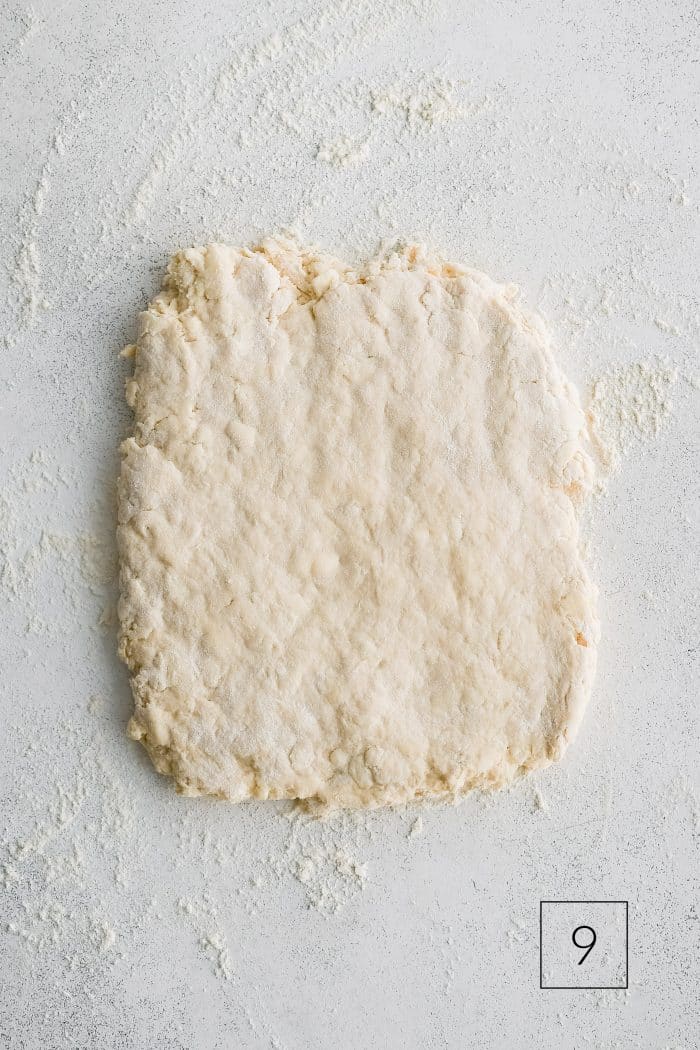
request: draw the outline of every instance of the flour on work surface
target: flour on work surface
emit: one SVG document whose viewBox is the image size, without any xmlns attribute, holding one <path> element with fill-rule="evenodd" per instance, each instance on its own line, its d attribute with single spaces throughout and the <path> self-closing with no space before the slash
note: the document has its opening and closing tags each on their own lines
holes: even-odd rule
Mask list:
<svg viewBox="0 0 700 1050">
<path fill-rule="evenodd" d="M 535 809 L 547 813 L 549 810 L 549 804 L 541 789 L 538 785 L 535 785 L 533 793 L 534 797 L 534 803 Z"/>
<path fill-rule="evenodd" d="M 259 40 L 241 47 L 231 47 L 225 58 L 214 68 L 203 62 L 193 62 L 184 70 L 165 101 L 172 123 L 162 135 L 163 112 L 156 107 L 144 124 L 144 135 L 150 134 L 154 123 L 160 133 L 146 170 L 138 182 L 130 202 L 117 219 L 111 215 L 106 226 L 114 235 L 120 227 L 133 228 L 143 223 L 158 206 L 164 187 L 168 187 L 176 171 L 182 179 L 181 159 L 187 155 L 189 171 L 197 171 L 211 134 L 212 123 L 227 122 L 231 139 L 239 146 L 237 170 L 208 170 L 205 181 L 187 189 L 206 197 L 216 198 L 224 186 L 246 184 L 252 175 L 246 160 L 258 148 L 266 148 L 281 135 L 308 144 L 310 157 L 315 156 L 336 168 L 358 165 L 366 156 L 366 145 L 371 135 L 372 87 L 358 78 L 343 81 L 321 99 L 308 87 L 311 80 L 354 54 L 357 49 L 382 38 L 403 22 L 428 18 L 433 8 L 432 0 L 330 0 L 320 5 L 311 5 L 301 18 Z M 362 132 L 354 147 L 347 144 L 356 137 L 342 127 L 336 137 L 319 140 L 319 129 L 325 123 L 365 118 Z"/>
<path fill-rule="evenodd" d="M 77 484 L 76 473 L 63 467 L 47 449 L 37 448 L 12 465 L 0 486 L 0 596 L 18 611 L 24 610 L 27 634 L 60 634 L 55 615 L 49 615 L 50 598 L 60 591 L 63 606 L 74 617 L 80 615 L 86 591 L 103 596 L 117 576 L 113 541 L 107 530 L 61 529 L 55 526 L 54 506 L 64 492 L 70 499 Z M 64 615 L 62 620 L 64 631 L 68 620 Z M 95 507 L 95 517 L 103 517 Z"/>
<path fill-rule="evenodd" d="M 233 970 L 230 949 L 226 935 L 220 927 L 217 907 L 204 895 L 198 899 L 180 898 L 177 903 L 177 912 L 191 922 L 196 931 L 200 948 L 205 955 L 212 961 L 215 975 L 225 980 L 232 980 Z"/>
<path fill-rule="evenodd" d="M 14 909 L 9 899 L 5 911 L 4 932 L 14 936 L 38 956 L 52 951 L 61 954 L 71 968 L 78 965 L 87 951 L 107 956 L 119 949 L 120 933 L 112 917 L 97 905 L 88 911 L 78 903 L 84 893 L 88 859 L 98 856 L 106 874 L 117 879 L 124 848 L 133 833 L 130 803 L 123 786 L 102 754 L 91 751 L 80 769 L 54 785 L 52 794 L 42 800 L 38 796 L 35 818 L 21 836 L 0 840 L 0 850 L 5 858 L 0 864 L 0 882 L 3 888 L 22 895 L 22 909 Z M 46 745 L 38 745 L 39 755 L 47 750 Z M 56 745 L 53 741 L 52 760 L 56 757 Z"/>
<path fill-rule="evenodd" d="M 455 797 L 477 787 L 497 787 L 560 758 L 580 723 L 593 678 L 597 632 L 595 593 L 581 561 L 576 510 L 592 479 L 585 421 L 574 392 L 555 365 L 542 324 L 519 308 L 514 288 L 410 248 L 357 270 L 289 241 L 268 241 L 253 251 L 214 245 L 175 256 L 162 292 L 144 315 L 127 395 L 136 415 L 135 435 L 123 444 L 118 537 L 121 557 L 120 652 L 131 670 L 135 709 L 129 732 L 146 746 L 157 769 L 174 777 L 181 792 L 231 798 L 309 798 L 331 805 L 368 807 L 426 797 Z M 352 861 L 334 857 L 343 873 L 353 875 Z M 311 878 L 317 859 L 311 857 L 304 859 Z"/>
<path fill-rule="evenodd" d="M 68 107 L 65 119 L 54 131 L 50 138 L 44 160 L 35 183 L 25 197 L 20 209 L 18 226 L 19 243 L 16 249 L 14 264 L 11 274 L 11 297 L 18 327 L 28 329 L 34 326 L 40 312 L 50 308 L 51 303 L 45 291 L 42 280 L 43 265 L 40 244 L 40 232 L 58 161 L 63 156 L 65 148 L 63 137 L 64 125 L 75 118 L 75 105 Z"/>
<path fill-rule="evenodd" d="M 412 131 L 463 119 L 476 111 L 475 104 L 468 104 L 460 98 L 462 83 L 454 79 L 439 75 L 424 74 L 414 78 L 405 78 L 385 88 L 375 90 L 372 94 L 372 109 L 377 114 L 399 114 L 404 118 L 407 125 Z"/>
<path fill-rule="evenodd" d="M 358 811 L 339 811 L 323 814 L 320 820 L 317 814 L 296 808 L 286 815 L 289 827 L 283 851 L 270 859 L 270 867 L 277 876 L 292 877 L 302 888 L 309 906 L 329 915 L 339 911 L 364 888 L 368 878 L 368 866 L 361 856 L 371 832 L 366 817 Z"/>
<path fill-rule="evenodd" d="M 613 469 L 619 466 L 620 460 L 636 444 L 646 442 L 656 437 L 671 414 L 670 394 L 677 377 L 677 370 L 667 363 L 656 361 L 639 361 L 608 370 L 593 381 L 589 410 L 592 423 L 592 432 L 598 443 L 604 463 Z"/>
<path fill-rule="evenodd" d="M 368 153 L 368 140 L 358 140 L 346 135 L 332 142 L 322 144 L 317 152 L 318 159 L 338 169 L 358 166 Z"/>
</svg>

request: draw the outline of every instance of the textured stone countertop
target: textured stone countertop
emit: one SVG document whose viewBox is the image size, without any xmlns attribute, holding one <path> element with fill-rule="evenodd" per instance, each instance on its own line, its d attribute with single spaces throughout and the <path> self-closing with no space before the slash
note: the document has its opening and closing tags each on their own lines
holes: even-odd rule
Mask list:
<svg viewBox="0 0 700 1050">
<path fill-rule="evenodd" d="M 166 1050 L 474 1047 L 689 1050 L 700 1005 L 694 968 L 700 932 L 697 662 L 697 348 L 700 340 L 697 129 L 699 27 L 694 3 L 598 2 L 327 0 L 251 3 L 13 2 L 0 11 L 1 133 L 0 577 L 3 755 L 0 771 L 0 1044 L 4 1048 Z M 583 728 L 563 763 L 490 798 L 473 796 L 460 805 L 337 816 L 320 824 L 282 804 L 231 805 L 178 797 L 124 732 L 131 706 L 127 675 L 115 654 L 114 493 L 119 442 L 130 426 L 122 389 L 131 364 L 119 357 L 173 250 L 217 239 L 239 244 L 287 230 L 349 260 L 375 254 L 382 242 L 411 239 L 522 288 L 523 300 L 544 314 L 562 363 L 596 416 L 602 455 L 612 464 L 586 516 L 591 570 L 599 585 L 602 632 L 598 678 Z M 539 901 L 629 901 L 629 988 L 625 991 L 542 991 L 539 986 Z"/>
</svg>

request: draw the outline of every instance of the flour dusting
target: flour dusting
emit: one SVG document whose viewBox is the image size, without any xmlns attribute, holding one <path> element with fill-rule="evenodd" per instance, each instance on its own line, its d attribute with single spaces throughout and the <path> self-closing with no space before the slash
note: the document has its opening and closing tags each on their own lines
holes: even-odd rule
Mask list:
<svg viewBox="0 0 700 1050">
<path fill-rule="evenodd" d="M 228 940 L 225 934 L 220 927 L 217 908 L 206 895 L 196 899 L 180 898 L 177 902 L 177 913 L 189 919 L 198 935 L 198 943 L 205 956 L 211 960 L 215 975 L 227 981 L 233 978 L 233 968 Z"/>
<path fill-rule="evenodd" d="M 308 905 L 328 915 L 338 913 L 364 888 L 368 878 L 368 866 L 361 858 L 361 852 L 371 833 L 372 818 L 359 812 L 342 811 L 325 814 L 320 820 L 314 813 L 294 806 L 288 813 L 289 830 L 281 856 L 270 859 L 270 867 L 277 877 L 291 877 L 302 887 Z"/>
<path fill-rule="evenodd" d="M 461 120 L 477 112 L 481 105 L 470 104 L 459 98 L 464 82 L 440 75 L 423 74 L 414 78 L 404 78 L 384 88 L 372 91 L 372 107 L 375 113 L 386 115 L 398 114 L 402 116 L 411 132 Z"/>
<path fill-rule="evenodd" d="M 318 151 L 317 158 L 335 168 L 340 169 L 359 166 L 367 156 L 369 146 L 368 140 L 358 140 L 346 135 L 332 142 L 322 144 Z"/>
<path fill-rule="evenodd" d="M 667 363 L 639 361 L 609 370 L 594 380 L 589 408 L 593 433 L 599 445 L 604 464 L 611 469 L 617 469 L 622 459 L 634 445 L 654 440 L 671 415 L 670 393 L 677 378 L 677 370 Z"/>
</svg>

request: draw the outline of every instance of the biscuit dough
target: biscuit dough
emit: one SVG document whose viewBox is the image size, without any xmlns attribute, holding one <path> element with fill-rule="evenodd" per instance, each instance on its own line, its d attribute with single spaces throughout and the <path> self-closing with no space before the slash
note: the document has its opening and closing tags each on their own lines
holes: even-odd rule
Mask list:
<svg viewBox="0 0 700 1050">
<path fill-rule="evenodd" d="M 585 419 L 574 391 L 554 362 L 542 323 L 518 307 L 515 288 L 410 248 L 357 270 L 288 242 L 271 240 L 252 250 L 215 245 L 183 251 L 172 260 L 163 289 L 143 315 L 127 397 L 135 412 L 135 432 L 122 446 L 118 536 L 121 562 L 120 653 L 130 668 L 135 707 L 128 732 L 146 746 L 155 766 L 187 794 L 207 793 L 230 799 L 312 798 L 331 805 L 366 807 L 497 787 L 560 758 L 579 725 L 594 674 L 596 635 L 595 592 L 581 561 L 576 509 L 592 478 Z"/>
</svg>

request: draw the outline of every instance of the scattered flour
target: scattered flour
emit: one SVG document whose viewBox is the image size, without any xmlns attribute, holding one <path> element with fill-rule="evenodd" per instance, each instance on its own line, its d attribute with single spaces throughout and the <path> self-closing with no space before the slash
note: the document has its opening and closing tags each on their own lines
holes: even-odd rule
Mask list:
<svg viewBox="0 0 700 1050">
<path fill-rule="evenodd" d="M 219 976 L 226 980 L 231 980 L 233 973 L 229 949 L 224 935 L 219 931 L 213 931 L 202 936 L 200 943 L 204 950 L 213 957 L 215 964 L 215 973 Z"/>
<path fill-rule="evenodd" d="M 0 888 L 5 891 L 10 890 L 19 883 L 20 877 L 16 868 L 10 862 L 4 862 L 0 867 Z"/>
<path fill-rule="evenodd" d="M 464 119 L 480 111 L 487 105 L 486 101 L 468 103 L 458 98 L 465 82 L 430 74 L 394 82 L 387 88 L 375 89 L 364 87 L 346 91 L 345 100 L 361 110 L 369 103 L 365 129 L 358 135 L 344 134 L 335 139 L 321 144 L 317 152 L 318 159 L 339 170 L 360 165 L 367 159 L 372 144 L 380 136 L 376 118 L 398 115 L 403 118 L 407 130 L 412 134 L 450 122 Z M 286 120 L 299 131 L 300 125 L 288 113 Z"/>
<path fill-rule="evenodd" d="M 116 932 L 109 920 L 98 917 L 92 920 L 92 929 L 94 936 L 94 942 L 100 952 L 108 952 L 114 947 L 117 937 Z"/>
<path fill-rule="evenodd" d="M 60 616 L 59 600 L 69 614 L 76 615 L 84 609 L 86 590 L 103 599 L 116 582 L 116 555 L 111 519 L 83 507 L 82 511 L 101 518 L 102 531 L 60 531 L 54 526 L 57 519 L 56 503 L 63 491 L 69 499 L 79 485 L 77 476 L 66 471 L 47 450 L 39 448 L 13 465 L 0 488 L 0 594 L 6 602 L 23 606 L 26 612 L 25 634 L 59 634 L 61 622 L 68 627 L 68 620 Z"/>
<path fill-rule="evenodd" d="M 322 97 L 308 89 L 313 78 L 333 68 L 362 46 L 380 39 L 405 20 L 428 20 L 434 8 L 433 0 L 327 0 L 322 5 L 312 5 L 303 17 L 255 43 L 231 47 L 223 61 L 214 66 L 206 60 L 189 63 L 163 100 L 152 107 L 154 120 L 143 125 L 144 135 L 157 137 L 155 149 L 127 207 L 106 216 L 105 236 L 114 240 L 122 228 L 143 227 L 155 209 L 157 194 L 188 170 L 191 194 L 200 197 L 202 185 L 209 185 L 205 194 L 215 201 L 224 187 L 244 185 L 257 177 L 250 163 L 257 165 L 260 152 L 281 136 L 291 136 L 314 146 L 316 157 L 338 168 L 360 164 L 366 155 L 360 145 L 350 147 L 340 144 L 349 136 L 344 132 L 318 147 L 318 127 L 341 116 L 357 118 L 358 112 L 371 113 L 371 89 L 365 82 L 346 81 Z M 212 128 L 226 124 L 229 138 L 239 146 L 236 174 L 222 165 L 212 173 L 210 162 L 204 159 Z M 162 126 L 169 122 L 169 129 L 163 137 Z M 369 137 L 365 127 L 362 138 Z"/>
<path fill-rule="evenodd" d="M 618 469 L 621 460 L 635 444 L 649 441 L 656 437 L 671 414 L 670 392 L 677 378 L 677 369 L 665 363 L 640 361 L 609 370 L 593 381 L 589 410 L 593 434 L 599 446 L 603 463 L 611 469 Z"/>
<path fill-rule="evenodd" d="M 233 976 L 233 969 L 228 941 L 218 922 L 218 910 L 208 897 L 204 896 L 198 899 L 180 898 L 177 902 L 177 913 L 186 917 L 193 924 L 198 936 L 198 943 L 202 951 L 212 962 L 215 975 L 225 980 L 231 980 Z"/>
<path fill-rule="evenodd" d="M 282 853 L 269 859 L 269 868 L 279 877 L 295 879 L 304 890 L 308 905 L 328 915 L 338 912 L 358 893 L 364 888 L 368 878 L 368 867 L 357 855 L 371 834 L 371 816 L 350 811 L 332 812 L 319 816 L 300 807 L 292 807 L 288 812 L 289 831 Z"/>
<path fill-rule="evenodd" d="M 34 795 L 35 819 L 20 837 L 6 837 L 0 840 L 0 873 L 0 888 L 14 893 L 6 899 L 0 928 L 19 939 L 36 954 L 55 953 L 64 960 L 68 970 L 81 968 L 94 953 L 109 954 L 117 943 L 117 929 L 101 905 L 88 910 L 84 902 L 88 891 L 86 857 L 100 857 L 106 869 L 116 875 L 123 847 L 133 833 L 130 803 L 122 785 L 100 751 L 93 748 L 70 781 L 56 783 L 52 797 L 42 803 L 41 795 Z M 41 746 L 38 757 L 43 763 L 48 755 L 55 762 L 55 752 L 50 743 Z"/>
<path fill-rule="evenodd" d="M 36 33 L 42 21 L 39 17 L 36 10 L 33 5 L 29 5 L 25 12 L 19 15 L 22 25 L 21 32 L 15 43 L 15 48 L 20 51 L 24 49 L 27 44 Z"/>
<path fill-rule="evenodd" d="M 547 813 L 549 810 L 549 805 L 539 786 L 535 785 L 533 795 L 534 793 L 534 803 L 535 809 Z"/>
<path fill-rule="evenodd" d="M 18 223 L 19 241 L 12 278 L 16 310 L 16 320 L 21 327 L 30 328 L 35 324 L 40 311 L 50 309 L 51 304 L 42 287 L 42 262 L 39 244 L 39 234 L 48 196 L 51 191 L 56 159 L 64 153 L 64 142 L 60 125 L 52 134 L 45 159 L 33 189 L 21 205 Z M 37 22 L 32 16 L 25 39 L 29 36 Z"/>
<path fill-rule="evenodd" d="M 409 130 L 415 131 L 464 119 L 484 107 L 485 103 L 469 104 L 459 99 L 460 90 L 466 82 L 432 74 L 423 74 L 412 78 L 399 80 L 386 88 L 372 92 L 372 107 L 376 114 L 398 114 L 404 118 Z"/>
<path fill-rule="evenodd" d="M 345 135 L 334 141 L 320 146 L 317 155 L 318 159 L 338 169 L 358 166 L 366 158 L 370 144 L 367 139 L 357 140 L 349 136 Z"/>
</svg>

